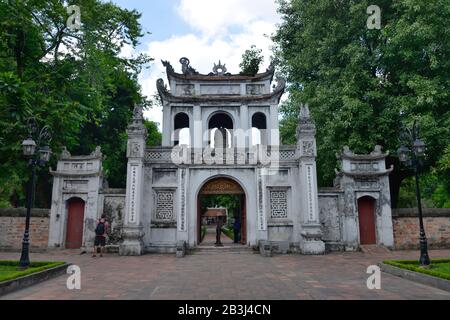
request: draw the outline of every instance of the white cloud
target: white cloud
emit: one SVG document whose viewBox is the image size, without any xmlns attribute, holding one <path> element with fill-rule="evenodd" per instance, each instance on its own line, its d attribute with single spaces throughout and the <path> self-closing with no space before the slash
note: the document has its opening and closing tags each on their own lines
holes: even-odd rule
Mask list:
<svg viewBox="0 0 450 320">
<path fill-rule="evenodd" d="M 238 74 L 242 53 L 252 45 L 262 49 L 265 60 L 260 69 L 265 70 L 269 63 L 272 42 L 268 36 L 275 31 L 275 24 L 280 20 L 276 10 L 276 3 L 272 0 L 181 0 L 176 8 L 179 15 L 200 33 L 189 33 L 160 41 L 152 41 L 148 43 L 146 53 L 155 58 L 155 62 L 152 66 L 149 74 L 142 76 L 140 80 L 144 94 L 149 97 L 156 93 L 156 80 L 162 77 L 167 84 L 165 69 L 161 63 L 161 59 L 170 61 L 177 72 L 181 72 L 180 68 L 179 59 L 184 56 L 189 58 L 191 66 L 201 73 L 207 74 L 212 71 L 213 63 L 220 61 L 225 64 L 229 72 Z M 145 116 L 155 122 L 162 123 L 162 109 L 155 107 L 145 112 Z"/>
<path fill-rule="evenodd" d="M 181 0 L 176 8 L 179 15 L 190 25 L 206 35 L 226 34 L 228 28 L 235 26 L 239 27 L 247 25 L 260 20 L 273 23 L 277 22 L 279 18 L 276 11 L 277 6 L 274 0 L 185 0 Z"/>
</svg>

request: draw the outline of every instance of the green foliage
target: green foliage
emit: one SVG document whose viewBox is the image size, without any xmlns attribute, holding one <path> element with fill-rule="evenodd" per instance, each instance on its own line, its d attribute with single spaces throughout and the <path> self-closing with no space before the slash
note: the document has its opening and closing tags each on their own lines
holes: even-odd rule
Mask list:
<svg viewBox="0 0 450 320">
<path fill-rule="evenodd" d="M 422 204 L 424 207 L 437 208 L 450 208 L 450 190 L 449 177 L 438 173 L 438 171 L 433 169 L 429 172 L 425 173 L 420 176 L 420 187 Z M 414 177 L 408 177 L 402 181 L 398 203 L 398 207 L 405 208 L 417 207 L 416 188 Z"/>
<path fill-rule="evenodd" d="M 383 261 L 383 263 L 407 270 L 418 272 L 437 277 L 448 280 L 450 280 L 450 259 L 431 259 L 431 268 L 429 269 L 421 268 L 419 262 L 414 260 L 389 260 Z"/>
<path fill-rule="evenodd" d="M 147 143 L 148 146 L 160 146 L 162 141 L 162 135 L 160 131 L 159 133 L 158 127 L 156 122 L 145 120 L 145 125 L 146 127 L 148 132 Z"/>
<path fill-rule="evenodd" d="M 259 70 L 259 67 L 264 58 L 261 53 L 262 53 L 262 50 L 255 47 L 257 46 L 253 45 L 248 49 L 246 50 L 242 56 L 242 60 L 239 66 L 241 69 L 241 74 L 251 76 L 253 76 L 257 74 Z"/>
<path fill-rule="evenodd" d="M 131 118 L 134 105 L 139 103 L 148 109 L 152 105 L 142 94 L 137 78 L 138 74 L 152 59 L 144 54 L 133 57 L 124 57 L 119 54 L 125 45 L 135 47 L 143 34 L 138 19 L 142 16 L 134 10 L 123 9 L 113 4 L 97 0 L 81 0 L 76 3 L 81 9 L 81 29 L 73 31 L 66 27 L 67 15 L 65 2 L 56 0 L 8 0 L 0 0 L 0 171 L 0 206 L 10 205 L 17 206 L 24 204 L 24 186 L 29 173 L 26 163 L 21 157 L 21 142 L 26 136 L 26 119 L 33 115 L 41 125 L 51 125 L 53 136 L 51 147 L 56 155 L 65 145 L 72 154 L 90 154 L 98 144 L 106 157 L 104 168 L 111 187 L 121 187 L 125 186 L 126 162 L 126 128 Z M 49 207 L 52 180 L 47 168 L 38 170 L 38 186 L 35 205 L 39 207 Z M 150 143 L 157 141 L 156 127 L 148 123 Z M 56 156 L 49 165 L 55 166 Z"/>
<path fill-rule="evenodd" d="M 11 280 L 26 276 L 35 273 L 56 267 L 65 264 L 65 262 L 31 262 L 29 268 L 22 270 L 18 270 L 19 262 L 17 261 L 0 261 L 0 283 L 2 282 Z"/>
<path fill-rule="evenodd" d="M 226 235 L 226 236 L 232 240 L 234 240 L 234 231 L 225 226 L 220 230 Z"/>
<path fill-rule="evenodd" d="M 235 211 L 239 208 L 240 204 L 240 197 L 236 195 L 228 195 L 224 194 L 222 195 L 209 195 L 201 197 L 201 209 L 202 213 L 206 212 L 207 208 L 220 207 L 227 208 L 229 217 L 232 217 Z"/>
<path fill-rule="evenodd" d="M 389 152 L 388 165 L 395 164 L 394 172 L 390 175 L 391 191 L 395 194 L 402 179 L 411 175 L 412 171 L 400 165 L 395 154 L 399 146 L 398 138 L 402 123 L 409 126 L 417 118 L 421 126 L 421 136 L 428 146 L 427 154 L 426 171 L 443 157 L 444 151 L 450 142 L 450 111 L 448 104 L 450 93 L 450 31 L 447 18 L 450 14 L 450 3 L 445 0 L 422 1 L 418 0 L 381 0 L 376 3 L 382 10 L 382 30 L 369 30 L 366 26 L 367 16 L 366 9 L 372 3 L 367 0 L 358 1 L 320 0 L 315 1 L 299 0 L 279 0 L 279 8 L 283 21 L 274 37 L 276 45 L 275 53 L 282 72 L 288 76 L 290 99 L 279 108 L 284 118 L 281 122 L 281 136 L 284 143 L 292 143 L 295 132 L 295 122 L 301 101 L 308 103 L 317 128 L 318 158 L 318 176 L 321 187 L 331 185 L 334 175 L 334 169 L 338 164 L 335 155 L 347 144 L 356 153 L 369 153 L 377 143 Z"/>
<path fill-rule="evenodd" d="M 207 232 L 207 227 L 203 225 L 202 224 L 201 231 L 201 238 L 200 242 L 202 242 Z"/>
</svg>

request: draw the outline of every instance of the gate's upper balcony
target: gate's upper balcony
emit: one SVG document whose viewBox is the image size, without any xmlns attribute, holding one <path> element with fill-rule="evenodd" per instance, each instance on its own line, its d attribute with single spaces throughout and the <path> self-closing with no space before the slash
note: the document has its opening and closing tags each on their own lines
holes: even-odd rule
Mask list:
<svg viewBox="0 0 450 320">
<path fill-rule="evenodd" d="M 149 164 L 196 165 L 213 165 L 236 166 L 242 165 L 274 166 L 282 163 L 286 165 L 295 165 L 299 159 L 299 155 L 296 146 L 286 145 L 275 147 L 269 147 L 261 145 L 254 146 L 253 148 L 205 148 L 195 149 L 183 145 L 172 147 L 147 147 L 145 154 L 145 162 Z"/>
<path fill-rule="evenodd" d="M 168 61 L 163 61 L 169 83 L 169 88 L 162 79 L 157 80 L 157 87 L 163 106 L 162 145 L 166 147 L 179 145 L 183 143 L 195 148 L 217 147 L 217 144 L 212 143 L 217 137 L 217 131 L 221 132 L 224 141 L 222 145 L 230 147 L 248 147 L 258 143 L 265 145 L 279 145 L 278 105 L 285 88 L 285 81 L 280 78 L 272 92 L 271 86 L 274 75 L 274 66 L 270 66 L 265 72 L 252 75 L 228 73 L 225 65 L 220 62 L 214 65 L 212 73 L 206 74 L 201 74 L 191 67 L 188 58 L 180 58 L 182 73 L 177 73 Z M 258 129 L 259 140 L 252 141 L 250 132 Z"/>
</svg>

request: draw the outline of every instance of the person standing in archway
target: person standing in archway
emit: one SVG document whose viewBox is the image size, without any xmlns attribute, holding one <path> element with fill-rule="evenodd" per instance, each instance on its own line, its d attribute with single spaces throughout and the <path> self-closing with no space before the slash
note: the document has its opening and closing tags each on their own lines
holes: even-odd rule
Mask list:
<svg viewBox="0 0 450 320">
<path fill-rule="evenodd" d="M 234 243 L 239 243 L 240 241 L 240 236 L 241 224 L 240 219 L 239 217 L 235 217 L 234 220 L 233 225 L 234 239 Z"/>
<path fill-rule="evenodd" d="M 221 235 L 223 223 L 223 218 L 222 216 L 218 216 L 217 218 L 216 233 L 216 241 L 215 245 L 218 246 L 223 246 L 221 242 Z"/>
</svg>

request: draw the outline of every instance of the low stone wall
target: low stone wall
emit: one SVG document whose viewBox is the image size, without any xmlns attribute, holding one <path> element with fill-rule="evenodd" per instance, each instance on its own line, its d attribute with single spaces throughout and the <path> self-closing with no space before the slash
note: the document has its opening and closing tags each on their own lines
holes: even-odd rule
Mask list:
<svg viewBox="0 0 450 320">
<path fill-rule="evenodd" d="M 401 209 L 393 209 L 392 213 L 394 236 L 394 241 L 395 249 L 419 249 L 419 221 L 417 208 L 403 208 Z M 450 248 L 450 209 L 424 208 L 423 212 L 425 232 L 427 237 L 429 248 Z"/>
<path fill-rule="evenodd" d="M 6 209 L 0 209 L 0 251 L 17 251 L 21 249 L 24 230 L 25 228 L 25 224 L 26 208 L 8 208 Z M 33 209 L 30 222 L 30 251 L 42 251 L 46 249 L 48 245 L 49 223 L 49 219 L 50 209 Z"/>
</svg>

